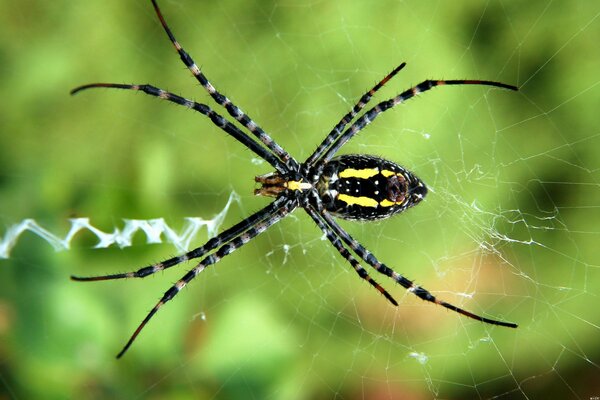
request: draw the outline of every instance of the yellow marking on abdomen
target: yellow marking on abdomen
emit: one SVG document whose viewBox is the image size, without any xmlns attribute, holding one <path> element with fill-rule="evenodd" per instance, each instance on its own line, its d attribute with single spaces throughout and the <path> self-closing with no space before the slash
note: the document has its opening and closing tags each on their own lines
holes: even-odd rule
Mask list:
<svg viewBox="0 0 600 400">
<path fill-rule="evenodd" d="M 380 202 L 379 203 L 380 206 L 385 207 L 390 207 L 396 205 L 397 203 L 391 201 L 386 199 L 385 199 Z"/>
<path fill-rule="evenodd" d="M 364 196 L 357 197 L 344 194 L 339 194 L 337 199 L 344 202 L 349 205 L 358 205 L 364 207 L 376 207 L 379 203 L 374 199 Z"/>
<path fill-rule="evenodd" d="M 358 178 L 367 179 L 379 173 L 379 168 L 369 168 L 359 169 L 347 168 L 339 173 L 339 177 L 344 178 Z"/>
<path fill-rule="evenodd" d="M 389 177 L 393 175 L 396 175 L 397 173 L 393 171 L 387 170 L 382 170 L 381 173 L 384 177 Z"/>
</svg>

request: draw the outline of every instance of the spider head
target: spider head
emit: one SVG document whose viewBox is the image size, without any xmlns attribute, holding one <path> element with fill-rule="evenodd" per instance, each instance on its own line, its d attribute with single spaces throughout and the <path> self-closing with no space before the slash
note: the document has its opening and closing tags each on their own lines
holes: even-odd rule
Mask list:
<svg viewBox="0 0 600 400">
<path fill-rule="evenodd" d="M 277 172 L 272 172 L 267 174 L 258 176 L 255 177 L 255 181 L 260 184 L 260 187 L 254 190 L 254 194 L 260 196 L 277 197 L 285 193 L 291 192 L 298 194 L 314 189 L 311 183 L 305 181 L 300 175 L 296 176 L 295 175 L 285 176 Z"/>
</svg>

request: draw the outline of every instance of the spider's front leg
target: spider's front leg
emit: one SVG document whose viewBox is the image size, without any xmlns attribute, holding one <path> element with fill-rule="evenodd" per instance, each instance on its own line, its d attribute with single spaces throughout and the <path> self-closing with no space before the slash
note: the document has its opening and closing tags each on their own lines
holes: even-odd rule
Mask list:
<svg viewBox="0 0 600 400">
<path fill-rule="evenodd" d="M 70 277 L 74 280 L 81 281 L 92 281 L 139 277 L 144 277 L 191 259 L 205 256 L 199 263 L 165 292 L 163 296 L 142 321 L 122 350 L 117 356 L 118 359 L 128 350 L 144 327 L 163 305 L 174 298 L 183 288 L 205 269 L 214 264 L 241 247 L 290 213 L 297 206 L 296 202 L 290 200 L 284 197 L 280 197 L 267 206 L 209 241 L 204 245 L 181 256 L 175 257 L 165 261 L 133 272 L 93 277 Z"/>
<path fill-rule="evenodd" d="M 141 268 L 137 270 L 123 273 L 95 276 L 80 277 L 71 275 L 71 279 L 75 281 L 96 281 L 120 279 L 131 278 L 143 278 L 163 270 L 170 268 L 186 261 L 202 257 L 223 244 L 228 242 L 251 227 L 262 222 L 274 213 L 285 203 L 285 199 L 279 198 L 262 209 L 214 237 L 208 240 L 205 244 L 179 256 L 173 257 L 164 261 Z"/>
</svg>

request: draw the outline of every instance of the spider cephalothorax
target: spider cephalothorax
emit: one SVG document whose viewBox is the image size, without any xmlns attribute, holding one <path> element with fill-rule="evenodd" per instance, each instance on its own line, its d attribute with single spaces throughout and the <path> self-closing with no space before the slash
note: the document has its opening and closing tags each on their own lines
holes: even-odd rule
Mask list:
<svg viewBox="0 0 600 400">
<path fill-rule="evenodd" d="M 151 1 L 164 29 L 184 64 L 215 102 L 220 106 L 255 138 L 204 104 L 193 101 L 151 85 L 96 83 L 81 86 L 72 90 L 72 94 L 90 88 L 105 87 L 139 91 L 194 110 L 209 117 L 212 122 L 267 162 L 274 168 L 275 172 L 255 177 L 259 185 L 254 194 L 276 198 L 271 203 L 208 241 L 203 245 L 182 255 L 126 273 L 89 277 L 71 277 L 79 282 L 127 278 L 141 278 L 192 259 L 201 258 L 198 264 L 166 291 L 161 299 L 143 320 L 117 357 L 124 354 L 146 324 L 158 310 L 201 272 L 242 246 L 299 207 L 303 208 L 343 258 L 347 260 L 359 276 L 379 291 L 394 305 L 398 305 L 395 299 L 372 278 L 355 257 L 359 258 L 379 273 L 390 278 L 423 300 L 434 303 L 471 318 L 490 324 L 515 328 L 516 324 L 485 318 L 438 299 L 425 289 L 417 285 L 381 262 L 340 226 L 333 217 L 369 221 L 386 218 L 419 203 L 427 193 L 426 185 L 417 177 L 397 164 L 375 156 L 363 155 L 335 155 L 343 145 L 382 113 L 420 93 L 442 85 L 483 85 L 516 90 L 515 86 L 492 81 L 470 80 L 426 80 L 390 99 L 380 102 L 355 119 L 369 102 L 374 94 L 404 67 L 405 63 L 399 65 L 359 99 L 355 106 L 337 124 L 305 162 L 299 163 L 279 145 L 246 114 L 212 85 L 190 56 L 176 40 L 159 9 L 156 0 Z"/>
</svg>

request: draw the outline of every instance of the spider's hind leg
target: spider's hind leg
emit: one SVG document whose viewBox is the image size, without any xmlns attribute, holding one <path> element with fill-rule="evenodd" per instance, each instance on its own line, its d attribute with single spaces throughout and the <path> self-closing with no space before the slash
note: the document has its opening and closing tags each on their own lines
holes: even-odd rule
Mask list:
<svg viewBox="0 0 600 400">
<path fill-rule="evenodd" d="M 516 328 L 518 324 L 490 319 L 480 316 L 438 299 L 425 289 L 415 284 L 411 281 L 379 261 L 376 257 L 357 241 L 353 238 L 340 226 L 337 223 L 327 211 L 323 210 L 321 214 L 327 225 L 337 235 L 363 260 L 380 273 L 391 278 L 407 290 L 423 300 L 434 303 L 453 311 L 468 317 L 485 323 L 507 327 Z"/>
<path fill-rule="evenodd" d="M 304 163 L 310 166 L 314 166 L 329 147 L 331 145 L 341 136 L 346 125 L 351 122 L 354 118 L 369 102 L 376 92 L 380 89 L 401 70 L 407 65 L 403 62 L 395 68 L 380 81 L 376 85 L 363 95 L 350 111 L 345 115 L 342 118 L 325 138 L 317 148 Z"/>
<path fill-rule="evenodd" d="M 332 231 L 322 219 L 319 213 L 311 206 L 306 206 L 305 209 L 309 215 L 323 232 L 331 243 L 338 251 L 352 266 L 360 277 L 365 280 L 382 294 L 391 303 L 396 306 L 398 306 L 397 301 L 378 283 L 374 279 L 370 277 L 366 270 L 360 264 L 342 244 L 339 237 Z"/>
</svg>

